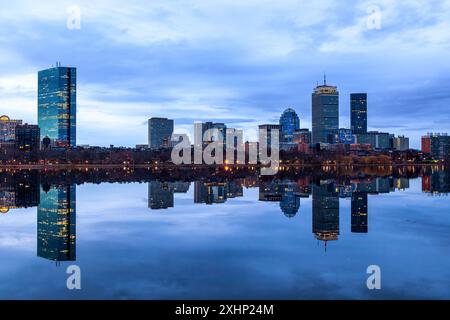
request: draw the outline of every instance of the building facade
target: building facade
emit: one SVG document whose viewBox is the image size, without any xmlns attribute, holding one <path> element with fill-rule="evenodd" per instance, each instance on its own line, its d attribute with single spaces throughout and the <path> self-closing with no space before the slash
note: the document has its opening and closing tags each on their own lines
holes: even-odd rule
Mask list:
<svg viewBox="0 0 450 320">
<path fill-rule="evenodd" d="M 404 136 L 397 136 L 392 139 L 392 146 L 394 150 L 401 151 L 405 151 L 409 149 L 409 138 Z"/>
<path fill-rule="evenodd" d="M 295 147 L 294 140 L 294 132 L 300 129 L 300 120 L 296 112 L 291 108 L 287 108 L 282 114 L 279 121 L 281 128 L 280 143 L 282 147 L 284 146 L 288 148 L 290 146 Z"/>
<path fill-rule="evenodd" d="M 174 121 L 170 119 L 164 118 L 159 118 L 155 117 L 148 120 L 148 142 L 149 148 L 154 149 L 158 149 L 167 148 L 171 147 L 171 137 L 173 133 L 174 127 Z"/>
<path fill-rule="evenodd" d="M 364 145 L 365 144 L 369 144 L 374 149 L 390 149 L 391 147 L 391 135 L 388 133 L 375 131 L 371 131 L 364 134 L 359 134 L 355 135 L 356 137 L 356 143 Z"/>
<path fill-rule="evenodd" d="M 15 132 L 16 126 L 17 126 L 22 124 L 22 120 L 13 120 L 8 117 L 8 116 L 4 115 L 0 117 L 0 143 L 15 141 Z"/>
<path fill-rule="evenodd" d="M 356 143 L 356 139 L 351 129 L 340 128 L 335 134 L 333 143 L 351 144 L 355 144 Z"/>
<path fill-rule="evenodd" d="M 15 146 L 17 150 L 24 151 L 36 151 L 40 149 L 40 130 L 38 126 L 34 125 L 25 124 L 16 126 L 15 133 L 16 138 L 15 141 Z"/>
<path fill-rule="evenodd" d="M 46 70 L 39 71 L 38 76 L 38 125 L 40 129 L 41 139 L 47 137 L 50 139 L 52 147 L 70 148 L 76 147 L 76 68 L 68 67 L 62 67 L 58 64 L 57 66 Z"/>
<path fill-rule="evenodd" d="M 444 159 L 450 157 L 450 137 L 445 133 L 428 133 L 427 135 L 422 137 L 422 152 L 427 153 L 435 159 Z"/>
<path fill-rule="evenodd" d="M 351 128 L 354 134 L 363 134 L 367 133 L 367 93 L 354 93 L 350 95 L 350 100 Z"/>
<path fill-rule="evenodd" d="M 311 131 L 308 129 L 299 129 L 294 132 L 294 143 L 298 144 L 299 143 L 309 144 L 312 142 L 311 135 Z"/>
<path fill-rule="evenodd" d="M 312 95 L 312 143 L 332 143 L 333 134 L 339 129 L 339 92 L 337 91 L 337 87 L 327 85 L 325 79 L 324 84 L 316 87 Z"/>
</svg>

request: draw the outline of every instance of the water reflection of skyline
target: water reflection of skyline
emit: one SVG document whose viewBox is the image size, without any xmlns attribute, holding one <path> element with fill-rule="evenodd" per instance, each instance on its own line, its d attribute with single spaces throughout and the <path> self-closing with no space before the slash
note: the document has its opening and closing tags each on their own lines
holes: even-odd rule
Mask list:
<svg viewBox="0 0 450 320">
<path fill-rule="evenodd" d="M 372 177 L 332 179 L 326 179 L 310 177 L 302 177 L 295 180 L 277 178 L 270 180 L 254 176 L 226 181 L 212 181 L 208 179 L 193 181 L 193 203 L 200 205 L 222 205 L 232 198 L 244 197 L 244 189 L 258 188 L 258 200 L 262 202 L 278 202 L 280 210 L 286 217 L 293 218 L 299 213 L 302 199 L 312 198 L 312 233 L 316 239 L 325 243 L 339 239 L 340 208 L 339 203 L 340 199 L 349 199 L 351 203 L 351 232 L 363 234 L 369 231 L 368 218 L 369 212 L 368 197 L 408 189 L 409 185 L 409 178 L 401 177 Z M 21 208 L 37 207 L 37 256 L 52 261 L 76 261 L 76 183 L 65 184 L 63 179 L 57 183 L 50 183 L 34 170 L 2 174 L 0 182 L 0 211 L 5 214 L 14 209 Z M 173 181 L 153 180 L 148 183 L 148 209 L 155 210 L 174 208 L 174 194 L 190 192 L 192 181 Z M 432 195 L 448 195 L 450 188 L 450 173 L 446 171 L 436 171 L 422 176 L 422 192 Z"/>
</svg>

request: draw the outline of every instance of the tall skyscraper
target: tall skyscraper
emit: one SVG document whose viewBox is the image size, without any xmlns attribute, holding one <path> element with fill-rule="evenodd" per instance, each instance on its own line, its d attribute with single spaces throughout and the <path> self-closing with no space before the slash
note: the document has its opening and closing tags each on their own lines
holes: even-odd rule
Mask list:
<svg viewBox="0 0 450 320">
<path fill-rule="evenodd" d="M 37 223 L 38 227 L 37 234 L 37 246 L 38 256 L 53 261 L 75 261 L 76 257 L 76 185 L 73 185 L 52 187 L 48 190 L 41 189 L 40 196 L 40 202 L 37 213 Z"/>
<path fill-rule="evenodd" d="M 351 111 L 350 109 L 351 117 L 351 128 L 354 134 L 362 134 L 367 133 L 367 93 L 354 93 L 350 95 L 350 103 Z"/>
<path fill-rule="evenodd" d="M 76 147 L 76 68 L 68 67 L 62 67 L 58 64 L 57 66 L 44 70 L 38 72 L 38 123 L 41 133 L 41 139 L 48 137 L 51 142 L 51 146 L 66 148 Z"/>
<path fill-rule="evenodd" d="M 173 133 L 174 127 L 174 121 L 170 119 L 154 117 L 148 120 L 148 140 L 149 148 L 156 149 L 167 148 L 171 146 L 171 137 Z"/>
<path fill-rule="evenodd" d="M 323 85 L 318 85 L 314 90 L 312 97 L 312 143 L 332 143 L 333 136 L 339 128 L 339 93 L 336 86 L 331 86 L 327 85 L 325 76 Z"/>
<path fill-rule="evenodd" d="M 290 145 L 288 144 L 293 144 L 294 140 L 294 132 L 300 129 L 300 121 L 298 116 L 296 112 L 291 108 L 287 108 L 282 114 L 280 118 L 279 123 L 281 127 L 280 141 L 282 145 L 285 144 Z"/>
</svg>

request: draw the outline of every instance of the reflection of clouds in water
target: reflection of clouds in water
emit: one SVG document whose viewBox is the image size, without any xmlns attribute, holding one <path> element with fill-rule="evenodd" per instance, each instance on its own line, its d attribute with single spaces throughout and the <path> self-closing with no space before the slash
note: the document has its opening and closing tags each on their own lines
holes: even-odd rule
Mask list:
<svg viewBox="0 0 450 320">
<path fill-rule="evenodd" d="M 65 265 L 59 268 L 36 257 L 36 231 L 35 208 L 27 209 L 27 214 L 16 214 L 1 220 L 0 228 L 2 237 L 12 242 L 25 239 L 21 246 L 25 250 L 0 250 L 0 259 L 6 262 L 0 268 L 0 297 L 17 298 L 178 298 L 315 298 L 319 299 L 360 298 L 449 298 L 448 285 L 450 260 L 448 254 L 450 219 L 443 203 L 449 202 L 447 197 L 433 198 L 421 193 L 421 180 L 411 180 L 410 189 L 381 195 L 369 195 L 369 231 L 366 235 L 350 233 L 350 202 L 340 198 L 340 233 L 338 241 L 329 243 L 327 253 L 312 233 L 312 198 L 300 198 L 301 205 L 295 219 L 286 219 L 280 209 L 279 202 L 258 202 L 258 189 L 245 189 L 243 197 L 230 198 L 225 203 L 209 205 L 193 203 L 193 185 L 187 193 L 174 194 L 175 207 L 163 210 L 151 210 L 141 202 L 148 191 L 148 184 L 110 184 L 77 186 L 77 262 L 83 271 L 83 292 L 70 292 L 65 289 Z M 369 292 L 365 286 L 367 265 L 375 263 L 381 265 L 383 289 L 379 292 Z M 10 231 L 19 228 L 16 236 Z"/>
</svg>

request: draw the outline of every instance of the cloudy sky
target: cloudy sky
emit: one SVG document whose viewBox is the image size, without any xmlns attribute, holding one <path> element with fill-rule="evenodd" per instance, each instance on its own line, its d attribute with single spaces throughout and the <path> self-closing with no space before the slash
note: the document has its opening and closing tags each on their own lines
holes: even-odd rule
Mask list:
<svg viewBox="0 0 450 320">
<path fill-rule="evenodd" d="M 153 116 L 165 116 L 175 119 L 177 132 L 191 131 L 195 121 L 207 120 L 222 121 L 234 127 L 245 129 L 245 137 L 255 138 L 257 123 L 276 122 L 284 108 L 293 107 L 300 116 L 302 127 L 311 127 L 311 92 L 326 71 L 328 83 L 338 86 L 340 93 L 340 127 L 349 127 L 349 93 L 354 92 L 367 92 L 369 101 L 369 129 L 380 130 L 411 136 L 413 147 L 419 147 L 421 135 L 429 131 L 450 131 L 450 1 L 392 0 L 361 1 L 295 0 L 218 0 L 164 1 L 74 0 L 68 1 L 0 0 L 0 113 L 32 123 L 37 123 L 37 71 L 52 66 L 58 60 L 64 65 L 77 67 L 78 144 L 132 146 L 147 141 L 146 119 Z"/>
</svg>

